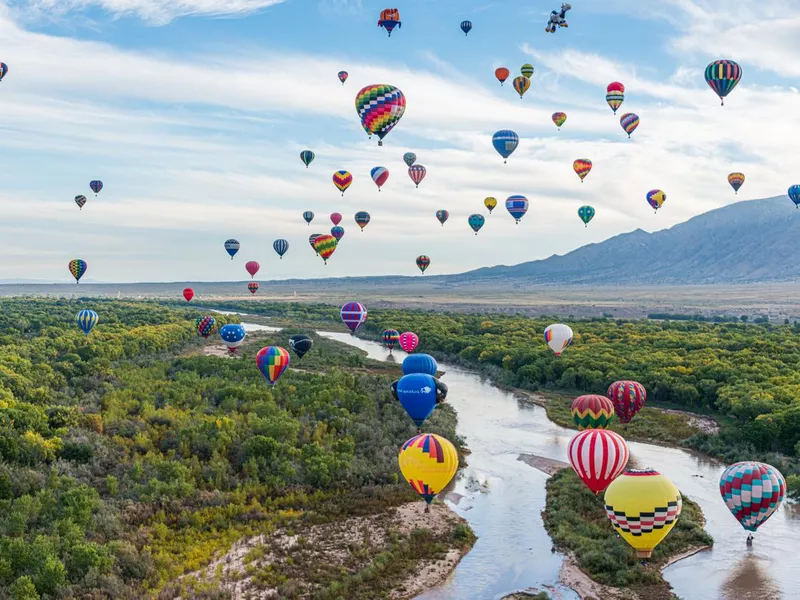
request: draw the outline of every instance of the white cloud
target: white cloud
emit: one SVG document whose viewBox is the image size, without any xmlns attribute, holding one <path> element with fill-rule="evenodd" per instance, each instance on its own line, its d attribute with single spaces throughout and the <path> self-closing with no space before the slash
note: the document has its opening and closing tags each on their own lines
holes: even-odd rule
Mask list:
<svg viewBox="0 0 800 600">
<path fill-rule="evenodd" d="M 134 15 L 154 25 L 165 25 L 176 18 L 186 16 L 232 16 L 248 14 L 285 1 L 286 0 L 17 0 L 12 6 L 39 17 L 59 17 L 75 11 L 81 11 L 91 8 L 99 8 L 117 17 Z"/>
</svg>

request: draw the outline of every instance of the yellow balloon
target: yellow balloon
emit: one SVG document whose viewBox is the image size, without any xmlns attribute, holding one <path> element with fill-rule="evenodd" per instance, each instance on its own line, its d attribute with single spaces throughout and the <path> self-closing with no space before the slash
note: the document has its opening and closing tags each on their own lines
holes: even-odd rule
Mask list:
<svg viewBox="0 0 800 600">
<path fill-rule="evenodd" d="M 436 495 L 444 489 L 454 476 L 458 468 L 458 457 L 456 449 L 451 442 L 440 436 L 433 434 L 420 434 L 410 439 L 404 443 L 399 454 L 398 461 L 402 474 L 418 494 L 420 494 L 429 505 Z"/>
<path fill-rule="evenodd" d="M 491 213 L 493 209 L 497 206 L 497 202 L 496 198 L 492 197 L 487 197 L 484 201 L 484 205 L 489 211 Z"/>
<path fill-rule="evenodd" d="M 653 550 L 667 535 L 672 529 L 681 513 L 682 505 L 681 495 L 677 487 L 666 477 L 651 469 L 626 471 L 611 483 L 604 495 L 607 515 L 618 532 L 636 551 L 639 558 L 649 558 Z"/>
</svg>

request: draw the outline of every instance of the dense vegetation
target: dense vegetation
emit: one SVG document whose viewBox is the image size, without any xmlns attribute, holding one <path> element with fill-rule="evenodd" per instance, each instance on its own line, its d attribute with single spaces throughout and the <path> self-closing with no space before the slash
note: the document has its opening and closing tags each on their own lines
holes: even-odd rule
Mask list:
<svg viewBox="0 0 800 600">
<path fill-rule="evenodd" d="M 713 544 L 713 539 L 703 529 L 704 521 L 701 510 L 696 504 L 684 497 L 682 512 L 674 528 L 656 548 L 647 565 L 642 565 L 635 552 L 616 532 L 611 525 L 605 512 L 602 494 L 597 497 L 585 486 L 571 469 L 562 469 L 547 480 L 547 508 L 543 515 L 544 525 L 557 547 L 571 551 L 575 556 L 581 568 L 597 582 L 617 587 L 633 587 L 640 591 L 640 597 L 655 600 L 662 598 L 670 598 L 669 585 L 662 579 L 660 567 L 671 557 L 691 549 Z"/>
<path fill-rule="evenodd" d="M 686 445 L 731 462 L 739 460 L 765 460 L 787 474 L 790 490 L 800 496 L 800 324 L 784 325 L 682 321 L 625 321 L 600 318 L 570 322 L 576 336 L 572 346 L 558 359 L 542 341 L 545 327 L 561 318 L 536 318 L 397 310 L 371 310 L 363 331 L 375 337 L 384 327 L 416 331 L 421 338 L 419 350 L 480 370 L 502 384 L 532 390 L 563 390 L 572 393 L 604 393 L 610 383 L 619 379 L 635 379 L 647 386 L 648 403 L 716 415 L 722 426 L 720 434 L 700 434 L 682 441 Z M 287 315 L 305 322 L 338 322 L 338 308 L 320 305 L 249 303 L 239 303 L 239 309 L 271 315 Z"/>
<path fill-rule="evenodd" d="M 275 389 L 268 386 L 252 362 L 257 346 L 242 346 L 240 360 L 202 355 L 193 322 L 198 308 L 169 309 L 150 302 L 5 300 L 0 318 L 0 538 L 0 597 L 31 600 L 41 597 L 122 598 L 162 593 L 171 599 L 177 591 L 176 577 L 199 568 L 238 538 L 310 522 L 319 523 L 354 514 L 366 514 L 415 498 L 405 482 L 398 486 L 397 449 L 416 430 L 389 392 L 388 384 L 397 374 L 371 370 L 358 351 L 316 338 L 314 352 L 285 374 Z M 444 405 L 436 411 L 429 429 L 456 441 L 454 412 Z M 73 323 L 76 311 L 89 306 L 100 314 L 100 323 L 87 339 Z M 283 334 L 262 341 L 287 344 Z"/>
</svg>

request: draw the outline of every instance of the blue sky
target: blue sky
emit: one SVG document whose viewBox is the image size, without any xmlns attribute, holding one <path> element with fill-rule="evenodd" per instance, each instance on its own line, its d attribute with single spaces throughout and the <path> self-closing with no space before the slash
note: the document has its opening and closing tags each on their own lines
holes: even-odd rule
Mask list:
<svg viewBox="0 0 800 600">
<path fill-rule="evenodd" d="M 90 265 L 85 278 L 100 281 L 240 280 L 247 259 L 261 262 L 260 279 L 416 273 L 415 256 L 431 256 L 430 275 L 543 258 L 634 229 L 657 230 L 736 200 L 780 195 L 797 180 L 796 157 L 800 151 L 797 40 L 800 33 L 800 4 L 787 1 L 697 0 L 573 2 L 568 28 L 545 34 L 547 15 L 560 1 L 396 1 L 404 25 L 389 37 L 375 24 L 385 3 L 359 0 L 0 0 L 0 58 L 11 70 L 0 86 L 0 157 L 4 165 L 0 196 L 5 216 L 0 227 L 7 251 L 0 278 L 68 280 L 67 261 L 83 257 Z M 352 103 L 357 90 L 370 83 L 392 83 L 405 92 L 407 112 L 381 149 L 362 132 Z M 716 58 L 736 59 L 744 69 L 743 81 L 722 107 L 701 76 L 705 65 Z M 328 231 L 331 211 L 344 214 L 345 237 L 327 266 L 309 249 L 308 235 Z M 498 65 L 516 72 L 525 61 L 536 66 L 531 89 L 521 101 L 508 83 L 501 88 L 492 74 Z M 520 133 L 521 144 L 505 166 L 491 146 L 491 133 L 507 127 Z M 488 195 L 501 202 L 476 238 L 465 222 Z M 616 118 L 605 103 L 605 85 L 614 79 L 626 83 L 626 99 Z M 517 227 L 502 205 L 512 193 L 528 196 L 531 210 Z M 401 155 L 411 149 L 429 172 L 418 190 L 409 179 Z M 350 169 L 356 181 L 342 199 L 330 178 L 337 169 Z M 619 115 L 628 110 L 641 115 L 641 125 L 629 141 L 619 125 Z M 652 188 L 663 188 L 669 199 L 656 216 L 645 202 L 645 193 Z M 582 185 L 572 171 L 573 159 L 592 158 L 595 167 Z M 379 194 L 368 174 L 378 164 L 390 169 L 390 180 Z M 748 179 L 737 197 L 727 185 L 726 174 L 741 169 Z M 597 208 L 595 220 L 585 229 L 575 213 L 583 203 Z M 240 240 L 243 248 L 232 263 L 222 247 L 230 236 Z M 362 234 L 352 219 L 357 210 L 369 210 L 373 220 Z M 273 239 L 288 238 L 291 247 L 282 262 L 272 250 Z M 318 157 L 307 171 L 297 156 L 306 147 Z M 450 211 L 451 219 L 442 229 L 433 215 L 440 207 Z M 568 121 L 558 132 L 549 115 L 564 110 Z M 87 188 L 95 177 L 107 185 L 97 199 Z M 81 192 L 90 200 L 81 212 L 72 201 Z M 300 217 L 305 209 L 318 215 L 309 228 Z M 467 38 L 458 27 L 464 18 L 474 23 Z M 335 77 L 340 69 L 351 73 L 345 87 Z"/>
</svg>

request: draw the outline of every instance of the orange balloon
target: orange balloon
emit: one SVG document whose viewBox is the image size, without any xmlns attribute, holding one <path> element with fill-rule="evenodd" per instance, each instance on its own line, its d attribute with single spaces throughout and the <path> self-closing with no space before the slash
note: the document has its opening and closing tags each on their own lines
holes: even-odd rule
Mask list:
<svg viewBox="0 0 800 600">
<path fill-rule="evenodd" d="M 509 69 L 504 67 L 500 67 L 495 70 L 495 75 L 499 82 L 503 85 L 503 82 L 509 77 L 510 73 Z"/>
</svg>

